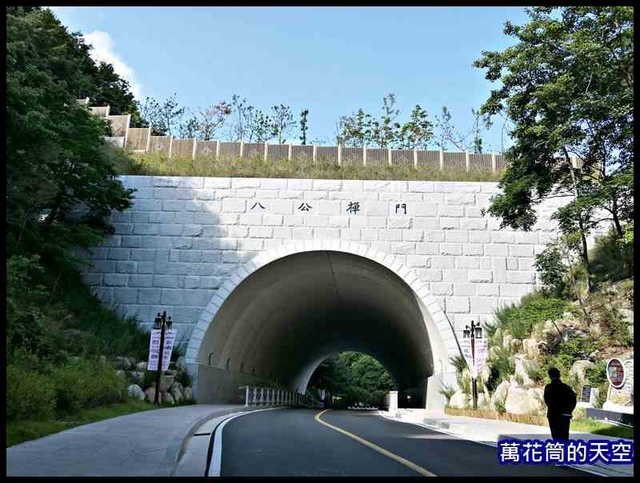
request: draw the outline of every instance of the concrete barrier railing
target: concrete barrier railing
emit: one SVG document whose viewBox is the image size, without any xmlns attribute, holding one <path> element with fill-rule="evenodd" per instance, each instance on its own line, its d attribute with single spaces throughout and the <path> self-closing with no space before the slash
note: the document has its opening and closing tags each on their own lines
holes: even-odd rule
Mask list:
<svg viewBox="0 0 640 483">
<path fill-rule="evenodd" d="M 245 407 L 289 406 L 312 408 L 319 409 L 323 407 L 322 403 L 306 395 L 297 392 L 280 389 L 264 387 L 259 387 L 241 386 L 240 389 L 244 390 L 244 403 Z"/>
</svg>

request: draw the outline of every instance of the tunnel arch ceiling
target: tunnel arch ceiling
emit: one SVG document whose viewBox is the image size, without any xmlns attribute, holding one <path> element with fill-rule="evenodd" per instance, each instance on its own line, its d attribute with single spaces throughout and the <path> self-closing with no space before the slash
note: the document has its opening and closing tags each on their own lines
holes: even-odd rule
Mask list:
<svg viewBox="0 0 640 483">
<path fill-rule="evenodd" d="M 304 390 L 315 368 L 330 355 L 347 349 L 368 353 L 380 361 L 390 373 L 400 389 L 424 386 L 427 378 L 448 368 L 448 354 L 457 348 L 453 332 L 443 312 L 416 282 L 416 277 L 399 265 L 389 256 L 370 258 L 355 247 L 348 251 L 319 247 L 283 253 L 251 262 L 234 276 L 227 287 L 223 287 L 205 310 L 191 339 L 187 354 L 187 362 L 200 368 L 213 368 L 237 376 L 250 376 L 256 380 L 275 382 L 291 389 Z"/>
</svg>

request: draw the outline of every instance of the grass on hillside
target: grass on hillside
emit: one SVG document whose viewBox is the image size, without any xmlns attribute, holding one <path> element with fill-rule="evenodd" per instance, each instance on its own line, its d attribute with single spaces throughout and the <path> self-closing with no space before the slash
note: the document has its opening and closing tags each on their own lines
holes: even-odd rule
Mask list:
<svg viewBox="0 0 640 483">
<path fill-rule="evenodd" d="M 399 166 L 340 166 L 332 162 L 320 161 L 315 164 L 293 160 L 264 160 L 260 158 L 246 159 L 238 158 L 217 160 L 212 157 L 199 156 L 194 160 L 189 157 L 174 156 L 170 158 L 162 154 L 128 154 L 121 150 L 114 155 L 118 174 L 129 175 L 161 175 L 184 176 L 224 177 L 298 178 L 309 179 L 347 179 L 370 180 L 424 180 L 441 181 L 498 182 L 502 173 L 494 173 L 484 170 L 472 170 L 468 172 L 457 170 L 438 170 L 430 168 L 419 168 Z"/>
<path fill-rule="evenodd" d="M 82 410 L 73 415 L 49 420 L 15 420 L 6 422 L 6 446 L 9 447 L 27 441 L 39 438 L 78 426 L 120 416 L 154 409 L 158 409 L 158 407 L 149 402 L 141 401 L 129 401 L 125 403 L 119 403 L 108 406 L 90 409 Z"/>
</svg>

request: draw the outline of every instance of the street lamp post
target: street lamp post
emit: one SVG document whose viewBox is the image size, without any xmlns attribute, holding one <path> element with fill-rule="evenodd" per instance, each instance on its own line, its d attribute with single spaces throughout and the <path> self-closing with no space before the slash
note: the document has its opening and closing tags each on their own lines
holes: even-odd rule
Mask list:
<svg viewBox="0 0 640 483">
<path fill-rule="evenodd" d="M 172 323 L 171 317 L 166 318 L 166 311 L 163 311 L 162 316 L 159 312 L 154 320 L 154 329 L 160 329 L 161 331 L 160 344 L 158 358 L 158 363 L 156 379 L 156 389 L 154 397 L 154 404 L 158 406 L 159 402 L 160 384 L 162 372 L 162 361 L 164 349 L 165 329 L 171 329 Z"/>
<path fill-rule="evenodd" d="M 463 331 L 463 336 L 466 340 L 470 338 L 471 348 L 471 355 L 472 363 L 473 367 L 471 368 L 472 380 L 472 388 L 473 410 L 477 410 L 477 401 L 478 397 L 477 388 L 477 375 L 475 375 L 475 340 L 476 338 L 480 339 L 482 336 L 482 329 L 479 322 L 478 324 L 472 320 L 471 322 L 471 326 L 467 325 Z"/>
</svg>

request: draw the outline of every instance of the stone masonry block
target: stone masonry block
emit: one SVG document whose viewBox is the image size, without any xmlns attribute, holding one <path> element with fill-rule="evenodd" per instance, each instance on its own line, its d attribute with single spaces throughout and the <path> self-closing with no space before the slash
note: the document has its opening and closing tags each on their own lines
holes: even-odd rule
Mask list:
<svg viewBox="0 0 640 483">
<path fill-rule="evenodd" d="M 388 228 L 411 228 L 411 218 L 404 216 L 399 216 L 397 217 L 392 217 L 388 218 L 388 222 L 387 224 Z"/>
<path fill-rule="evenodd" d="M 513 284 L 531 284 L 535 283 L 535 272 L 533 271 L 528 272 L 520 271 L 506 271 L 506 282 Z"/>
<path fill-rule="evenodd" d="M 445 309 L 447 313 L 470 313 L 470 302 L 469 297 L 458 297 L 452 296 L 446 298 L 446 309 Z"/>
<path fill-rule="evenodd" d="M 130 274 L 128 277 L 128 287 L 152 287 L 153 280 L 153 276 L 151 275 Z"/>
<path fill-rule="evenodd" d="M 309 179 L 287 179 L 287 189 L 292 190 L 309 190 L 313 189 L 313 180 Z"/>
<path fill-rule="evenodd" d="M 314 228 L 314 238 L 319 240 L 326 239 L 340 239 L 340 228 Z"/>
<path fill-rule="evenodd" d="M 443 270 L 439 269 L 423 269 L 417 268 L 416 273 L 420 279 L 425 282 L 441 282 L 443 278 Z"/>
<path fill-rule="evenodd" d="M 313 179 L 313 190 L 332 191 L 339 191 L 342 187 L 342 180 Z"/>
<path fill-rule="evenodd" d="M 460 206 L 467 205 L 475 205 L 476 201 L 476 197 L 475 193 L 445 193 L 444 201 L 446 205 Z"/>
<path fill-rule="evenodd" d="M 456 268 L 478 269 L 480 267 L 481 257 L 463 256 L 461 257 L 456 257 L 455 264 Z"/>
<path fill-rule="evenodd" d="M 465 283 L 469 281 L 468 270 L 466 269 L 444 269 L 443 272 L 443 282 Z"/>
<path fill-rule="evenodd" d="M 493 277 L 491 270 L 469 270 L 469 281 L 474 282 L 487 283 L 492 282 Z"/>
<path fill-rule="evenodd" d="M 107 255 L 107 260 L 129 260 L 131 253 L 131 249 L 127 248 L 109 248 Z"/>
<path fill-rule="evenodd" d="M 491 233 L 492 243 L 503 244 L 511 244 L 515 243 L 515 238 L 513 232 L 499 231 L 495 231 Z"/>
<path fill-rule="evenodd" d="M 328 226 L 329 216 L 305 215 L 303 219 L 303 226 L 320 227 L 324 227 Z"/>
<path fill-rule="evenodd" d="M 483 244 L 467 243 L 463 245 L 463 255 L 468 256 L 480 256 L 484 255 Z"/>
<path fill-rule="evenodd" d="M 444 295 L 449 296 L 453 295 L 453 283 L 432 283 L 430 288 L 433 295 Z"/>
<path fill-rule="evenodd" d="M 245 213 L 247 208 L 247 204 L 246 200 L 236 199 L 227 198 L 222 201 L 222 210 L 226 212 Z"/>
<path fill-rule="evenodd" d="M 379 230 L 379 239 L 382 241 L 402 241 L 402 230 L 398 229 L 388 229 L 386 230 Z"/>
<path fill-rule="evenodd" d="M 440 255 L 462 255 L 462 243 L 440 243 Z"/>
<path fill-rule="evenodd" d="M 439 244 L 435 243 L 417 242 L 416 245 L 416 254 L 435 255 L 439 254 Z"/>
<path fill-rule="evenodd" d="M 485 230 L 487 226 L 487 220 L 483 218 L 466 218 L 460 221 L 460 226 L 462 230 Z"/>
<path fill-rule="evenodd" d="M 159 288 L 178 288 L 178 275 L 154 275 L 153 282 L 153 286 Z"/>
<path fill-rule="evenodd" d="M 533 257 L 533 245 L 524 245 L 514 245 L 510 247 L 510 256 L 515 257 Z"/>
<path fill-rule="evenodd" d="M 128 274 L 104 274 L 104 286 L 126 286 L 128 281 Z"/>
<path fill-rule="evenodd" d="M 464 244 L 468 243 L 469 235 L 467 231 L 448 230 L 444 232 L 445 236 L 445 241 L 449 243 L 464 243 Z"/>
<path fill-rule="evenodd" d="M 412 216 L 419 217 L 436 217 L 439 215 L 438 210 L 438 205 L 433 203 L 425 202 L 414 202 L 407 206 L 409 212 Z"/>
<path fill-rule="evenodd" d="M 289 200 L 274 200 L 268 202 L 267 208 L 269 213 L 276 214 L 290 214 L 294 213 L 293 208 L 293 201 Z"/>
<path fill-rule="evenodd" d="M 265 226 L 253 226 L 249 228 L 249 236 L 253 238 L 271 238 L 273 235 L 274 228 Z"/>
<path fill-rule="evenodd" d="M 231 189 L 248 188 L 257 188 L 261 186 L 261 180 L 257 178 L 239 178 L 235 177 L 231 179 Z"/>
<path fill-rule="evenodd" d="M 447 269 L 454 269 L 454 257 L 448 256 L 434 256 L 431 260 L 431 264 L 432 268 Z"/>
<path fill-rule="evenodd" d="M 409 241 L 420 242 L 424 240 L 424 231 L 420 230 L 416 230 L 407 229 L 403 230 L 402 229 L 403 240 L 405 241 Z"/>
<path fill-rule="evenodd" d="M 288 227 L 275 227 L 273 230 L 273 238 L 279 239 L 290 240 L 292 237 L 292 229 Z"/>
<path fill-rule="evenodd" d="M 138 304 L 159 304 L 161 300 L 161 289 L 150 289 L 142 288 L 138 290 Z"/>
<path fill-rule="evenodd" d="M 455 230 L 459 229 L 459 220 L 460 219 L 456 218 L 441 217 L 440 219 L 439 217 L 439 224 L 441 229 L 446 230 Z"/>
</svg>

